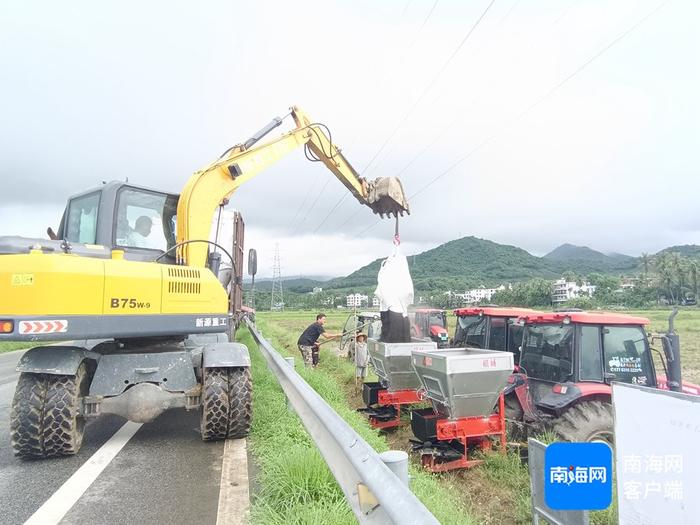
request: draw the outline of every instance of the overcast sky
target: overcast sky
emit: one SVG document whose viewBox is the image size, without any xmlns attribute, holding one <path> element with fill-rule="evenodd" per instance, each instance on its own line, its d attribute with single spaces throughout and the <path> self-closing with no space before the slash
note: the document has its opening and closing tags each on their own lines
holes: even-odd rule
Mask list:
<svg viewBox="0 0 700 525">
<path fill-rule="evenodd" d="M 0 233 L 42 237 L 47 226 L 57 227 L 67 197 L 107 180 L 128 178 L 133 183 L 178 193 L 191 174 L 295 104 L 331 129 L 333 138 L 356 169 L 369 178 L 400 174 L 413 214 L 400 224 L 404 251 L 410 255 L 459 237 L 471 235 L 519 246 L 539 256 L 565 242 L 634 255 L 676 244 L 700 243 L 700 130 L 700 3 L 691 0 L 585 1 L 451 0 L 223 2 L 76 2 L 5 0 L 0 8 L 0 178 Z M 308 163 L 300 149 L 240 189 L 231 200 L 247 222 L 246 246 L 258 248 L 260 275 L 270 275 L 274 243 L 279 243 L 283 275 L 343 275 L 391 251 L 393 222 L 381 222 L 353 199 L 322 165 Z"/>
</svg>

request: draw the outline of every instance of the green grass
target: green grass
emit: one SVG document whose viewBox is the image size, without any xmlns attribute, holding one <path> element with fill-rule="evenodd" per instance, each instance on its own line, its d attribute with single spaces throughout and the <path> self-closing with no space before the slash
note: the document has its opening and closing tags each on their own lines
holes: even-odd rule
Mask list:
<svg viewBox="0 0 700 525">
<path fill-rule="evenodd" d="M 256 350 L 250 348 L 253 355 L 254 399 L 254 420 L 251 438 L 253 453 L 260 464 L 260 493 L 254 502 L 252 515 L 254 523 L 335 523 L 356 522 L 339 488 L 297 418 L 288 413 L 281 391 Z M 264 335 L 281 354 L 294 356 L 297 371 L 355 431 L 378 452 L 388 450 L 389 446 L 383 436 L 369 426 L 366 418 L 349 407 L 345 389 L 354 383 L 354 367 L 345 360 L 335 358 L 325 344 L 322 348 L 322 367 L 315 369 L 304 369 L 296 344 L 300 331 L 316 317 L 309 313 L 257 313 L 257 325 Z M 469 525 L 478 523 L 461 503 L 457 489 L 448 483 L 440 483 L 439 476 L 411 467 L 412 490 L 442 524 Z M 331 312 L 327 329 L 338 332 L 347 317 L 346 313 Z M 320 497 L 331 495 L 330 501 L 321 503 Z M 330 509 L 328 514 L 322 514 L 325 508 Z M 298 487 L 304 488 L 297 495 Z"/>
<path fill-rule="evenodd" d="M 531 522 L 529 476 L 526 464 L 521 462 L 518 454 L 510 452 L 505 456 L 494 454 L 485 455 L 485 464 L 470 471 L 455 472 L 438 475 L 432 475 L 414 465 L 411 472 L 415 478 L 412 486 L 415 492 L 442 523 L 506 523 L 523 524 Z M 258 325 L 276 348 L 282 352 L 296 357 L 298 370 L 319 393 L 379 452 L 387 448 L 386 440 L 370 429 L 364 419 L 347 407 L 351 400 L 344 392 L 352 389 L 354 369 L 345 359 L 337 359 L 329 349 L 330 343 L 322 347 L 321 368 L 311 371 L 300 369 L 300 358 L 296 345 L 297 336 L 314 318 L 316 312 L 267 312 L 258 315 Z M 690 308 L 681 311 L 676 318 L 676 327 L 681 339 L 684 379 L 700 384 L 700 309 Z M 648 317 L 651 321 L 650 330 L 657 332 L 667 329 L 667 320 L 670 310 L 648 311 L 631 311 L 626 313 Z M 612 525 L 617 523 L 617 510 L 614 502 L 608 510 L 591 513 L 591 522 L 595 525 Z M 341 330 L 350 312 L 329 311 L 327 329 L 336 332 Z M 445 498 L 450 505 L 459 504 L 461 514 L 457 519 L 453 511 L 441 512 L 440 508 Z M 455 317 L 448 315 L 449 332 L 454 333 Z M 553 435 L 538 438 L 545 442 L 553 441 Z"/>
<path fill-rule="evenodd" d="M 28 348 L 32 346 L 32 344 L 25 342 L 0 342 L 0 353 L 9 352 L 15 350 Z"/>
<path fill-rule="evenodd" d="M 700 309 L 696 307 L 681 308 L 675 319 L 675 327 L 680 337 L 681 349 L 681 360 L 683 371 L 683 379 L 693 383 L 700 384 Z M 671 312 L 670 308 L 663 310 L 642 310 L 625 312 L 649 318 L 651 322 L 650 330 L 654 332 L 665 332 L 668 327 L 668 317 Z M 657 371 L 664 372 L 656 353 L 654 354 Z M 661 344 L 657 342 L 654 346 L 661 350 Z"/>
<path fill-rule="evenodd" d="M 250 445 L 257 464 L 257 483 L 260 488 L 254 497 L 251 513 L 252 522 L 262 524 L 284 524 L 331 523 L 348 524 L 355 523 L 354 517 L 333 477 L 297 417 L 287 409 L 285 397 L 274 376 L 268 369 L 265 361 L 248 332 L 242 329 L 238 339 L 250 348 L 252 363 L 254 416 L 250 437 Z"/>
</svg>

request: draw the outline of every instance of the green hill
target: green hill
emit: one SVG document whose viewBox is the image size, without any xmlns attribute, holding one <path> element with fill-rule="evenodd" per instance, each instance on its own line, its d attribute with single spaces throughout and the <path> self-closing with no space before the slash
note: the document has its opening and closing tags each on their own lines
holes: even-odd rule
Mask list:
<svg viewBox="0 0 700 525">
<path fill-rule="evenodd" d="M 304 293 L 312 291 L 314 287 L 323 287 L 327 286 L 326 281 L 321 281 L 316 279 L 303 277 L 296 278 L 284 278 L 282 284 L 284 290 L 299 293 Z M 257 291 L 271 291 L 273 280 L 269 278 L 265 278 L 260 280 L 256 280 L 255 285 Z M 251 281 L 247 279 L 243 283 L 245 289 L 251 289 Z"/>
<path fill-rule="evenodd" d="M 523 280 L 535 277 L 558 278 L 561 272 L 547 260 L 532 255 L 520 248 L 473 237 L 467 237 L 448 242 L 428 251 L 407 258 L 415 288 L 421 290 L 471 287 L 500 284 L 505 281 Z M 366 287 L 375 285 L 381 259 L 378 259 L 343 278 L 334 279 L 324 284 L 328 288 L 341 288 Z"/>
<path fill-rule="evenodd" d="M 520 248 L 470 236 L 448 242 L 430 250 L 408 257 L 409 266 L 416 290 L 456 290 L 521 281 L 534 278 L 557 279 L 565 272 L 570 271 L 583 276 L 593 273 L 614 274 L 634 274 L 640 271 L 639 258 L 621 254 L 604 254 L 588 247 L 563 244 L 543 257 L 537 257 Z M 283 282 L 284 291 L 307 293 L 317 286 L 325 290 L 352 291 L 369 290 L 374 289 L 382 257 L 346 276 L 327 280 L 306 277 L 288 278 Z M 657 253 L 677 252 L 687 257 L 700 258 L 700 246 L 696 245 L 672 246 Z M 256 290 L 265 291 L 271 290 L 271 279 L 256 280 Z M 245 282 L 247 289 L 251 283 Z"/>
<path fill-rule="evenodd" d="M 544 256 L 544 258 L 552 262 L 554 267 L 558 268 L 562 271 L 572 271 L 584 275 L 595 272 L 602 273 L 620 273 L 634 271 L 637 267 L 639 262 L 637 258 L 621 254 L 605 254 L 585 246 L 577 246 L 569 244 L 563 244 Z"/>
<path fill-rule="evenodd" d="M 671 246 L 660 251 L 655 255 L 660 255 L 664 253 L 679 253 L 685 257 L 694 258 L 700 258 L 700 245 L 691 244 L 689 245 L 685 245 Z"/>
</svg>

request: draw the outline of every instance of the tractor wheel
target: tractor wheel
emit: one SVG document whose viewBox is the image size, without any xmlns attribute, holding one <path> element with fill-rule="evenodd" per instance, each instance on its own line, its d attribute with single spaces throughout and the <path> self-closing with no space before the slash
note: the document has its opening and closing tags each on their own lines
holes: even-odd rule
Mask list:
<svg viewBox="0 0 700 525">
<path fill-rule="evenodd" d="M 612 407 L 610 403 L 598 401 L 585 401 L 570 407 L 553 423 L 553 432 L 564 441 L 577 442 L 587 442 L 602 441 L 614 446 L 613 418 Z"/>
<path fill-rule="evenodd" d="M 249 368 L 228 368 L 218 367 L 204 369 L 201 422 L 200 422 L 202 439 L 206 441 L 222 440 L 228 438 L 238 438 L 247 436 L 250 428 L 252 405 L 251 407 L 252 386 Z"/>
<path fill-rule="evenodd" d="M 518 440 L 524 440 L 527 438 L 523 422 L 524 412 L 520 403 L 514 393 L 505 396 L 505 406 L 506 428 L 507 434 L 511 439 Z"/>
<path fill-rule="evenodd" d="M 73 455 L 78 452 L 82 444 L 85 421 L 84 417 L 78 414 L 80 399 L 87 394 L 89 386 L 89 376 L 86 365 L 82 363 L 75 375 L 61 375 L 21 373 L 19 379 L 12 405 L 10 435 L 15 456 L 25 459 Z"/>
</svg>

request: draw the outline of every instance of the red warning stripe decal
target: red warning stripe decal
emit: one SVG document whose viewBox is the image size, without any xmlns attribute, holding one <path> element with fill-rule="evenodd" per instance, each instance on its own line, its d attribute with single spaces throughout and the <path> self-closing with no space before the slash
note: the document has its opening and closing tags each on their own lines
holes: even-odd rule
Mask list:
<svg viewBox="0 0 700 525">
<path fill-rule="evenodd" d="M 44 321 L 20 321 L 19 326 L 19 334 L 36 334 L 59 333 L 66 333 L 68 325 L 68 320 L 46 320 Z"/>
</svg>

